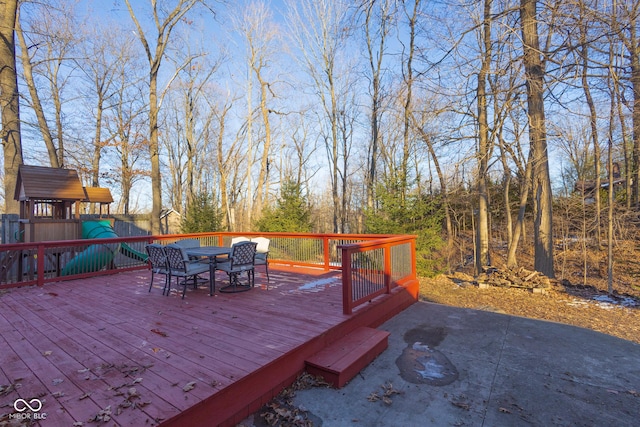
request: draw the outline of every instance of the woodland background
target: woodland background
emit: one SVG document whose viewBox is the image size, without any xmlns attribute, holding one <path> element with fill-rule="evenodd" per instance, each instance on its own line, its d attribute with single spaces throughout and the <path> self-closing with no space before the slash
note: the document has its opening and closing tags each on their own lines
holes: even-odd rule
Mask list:
<svg viewBox="0 0 640 427">
<path fill-rule="evenodd" d="M 0 74 L 2 85 L 5 213 L 17 212 L 12 196 L 18 163 L 77 169 L 86 185 L 109 187 L 117 200 L 111 211 L 124 214 L 150 213 L 157 223 L 161 209 L 171 208 L 183 215 L 185 231 L 236 230 L 306 231 L 350 233 L 408 233 L 418 235 L 419 268 L 423 275 L 473 264 L 477 273 L 490 265 L 528 264 L 551 278 L 568 270 L 563 254 L 572 253 L 571 275 L 586 283 L 591 276 L 607 277 L 611 291 L 617 267 L 634 272 L 638 257 L 617 255 L 635 248 L 640 202 L 640 77 L 639 2 L 630 0 L 518 0 L 449 1 L 351 0 L 218 1 L 174 0 L 31 1 L 1 0 L 2 32 L 14 54 L 16 90 L 12 92 L 7 67 Z M 11 65 L 11 49 L 1 50 L 0 62 Z"/>
</svg>

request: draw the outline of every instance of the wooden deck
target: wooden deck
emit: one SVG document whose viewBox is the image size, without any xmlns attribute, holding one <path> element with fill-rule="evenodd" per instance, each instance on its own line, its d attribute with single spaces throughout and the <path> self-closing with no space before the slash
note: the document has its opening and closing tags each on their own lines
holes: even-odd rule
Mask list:
<svg viewBox="0 0 640 427">
<path fill-rule="evenodd" d="M 417 288 L 399 288 L 360 307 L 351 315 L 342 315 L 341 273 L 299 268 L 279 268 L 272 266 L 269 289 L 262 269 L 256 273 L 256 288 L 245 293 L 208 295 L 208 286 L 188 290 L 184 301 L 175 290 L 169 297 L 161 295 L 162 276 L 156 278 L 155 287 L 148 293 L 150 272 L 142 271 L 0 291 L 0 424 L 19 413 L 13 407 L 17 399 L 42 401 L 42 409 L 36 414 L 47 419 L 39 424 L 45 426 L 99 425 L 108 420 L 108 426 L 162 425 L 167 426 L 198 426 L 233 425 L 261 407 L 304 370 L 304 361 L 338 338 L 360 326 L 377 326 L 416 301 Z M 218 272 L 218 285 L 227 277 Z"/>
</svg>

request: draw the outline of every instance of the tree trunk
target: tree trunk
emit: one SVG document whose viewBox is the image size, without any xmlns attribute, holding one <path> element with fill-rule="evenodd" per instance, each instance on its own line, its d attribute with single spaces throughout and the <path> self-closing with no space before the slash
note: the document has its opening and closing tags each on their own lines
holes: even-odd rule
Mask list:
<svg viewBox="0 0 640 427">
<path fill-rule="evenodd" d="M 187 150 L 186 163 L 186 196 L 184 202 L 186 207 L 192 206 L 194 200 L 197 192 L 196 188 L 195 169 L 195 161 L 198 157 L 195 127 L 195 104 L 193 87 L 193 82 L 189 81 L 189 86 L 185 94 L 185 134 Z"/>
<path fill-rule="evenodd" d="M 152 66 L 152 70 L 150 74 L 149 102 L 149 150 L 151 169 L 152 208 L 150 222 L 152 235 L 161 234 L 161 229 L 160 218 L 162 206 L 162 186 L 160 168 L 158 130 L 158 115 L 159 111 L 157 95 L 157 67 Z"/>
<path fill-rule="evenodd" d="M 14 31 L 16 23 L 18 0 L 0 0 L 0 103 L 2 126 L 0 134 L 3 147 L 4 167 L 4 184 L 5 206 L 4 212 L 8 214 L 19 214 L 20 210 L 19 202 L 14 199 L 14 195 L 19 165 L 23 163 L 21 140 L 19 106 L 19 96 L 17 80 Z"/>
<path fill-rule="evenodd" d="M 98 101 L 96 107 L 96 120 L 94 142 L 94 147 L 92 159 L 91 181 L 91 185 L 95 187 L 99 187 L 100 167 L 100 163 L 102 148 L 102 121 L 104 102 L 102 93 L 98 93 Z"/>
<path fill-rule="evenodd" d="M 232 106 L 227 103 L 222 109 L 218 118 L 218 123 L 219 129 L 216 141 L 217 167 L 220 178 L 219 187 L 221 201 L 222 217 L 222 223 L 221 225 L 223 230 L 230 231 L 234 229 L 235 223 L 234 210 L 230 203 L 228 196 L 228 169 L 226 165 L 230 157 L 227 151 L 223 148 L 226 120 L 226 115 Z"/>
<path fill-rule="evenodd" d="M 581 16 L 580 23 L 580 29 L 579 52 L 581 60 L 582 76 L 581 74 L 582 85 L 587 105 L 589 109 L 590 119 L 591 137 L 594 153 L 595 183 L 595 214 L 596 244 L 600 249 L 601 235 L 601 219 L 600 221 L 601 209 L 600 191 L 601 185 L 601 155 L 598 136 L 597 116 L 596 107 L 591 92 L 588 79 L 589 69 L 589 55 L 587 37 L 587 33 L 589 25 L 586 15 L 586 8 L 584 0 L 580 0 L 580 12 Z"/>
<path fill-rule="evenodd" d="M 553 259 L 553 237 L 552 194 L 548 161 L 544 101 L 544 65 L 540 55 L 540 49 L 538 35 L 536 8 L 537 0 L 521 0 L 520 12 L 524 53 L 523 58 L 525 70 L 525 78 L 527 90 L 527 106 L 529 121 L 529 132 L 530 148 L 532 155 L 533 200 L 534 208 L 534 249 L 535 253 L 534 264 L 535 269 L 550 278 L 555 278 Z"/>
<path fill-rule="evenodd" d="M 445 214 L 445 223 L 447 234 L 447 238 L 448 248 L 451 249 L 454 243 L 454 235 L 448 191 L 447 182 L 447 178 L 441 166 L 434 147 L 433 142 L 427 133 L 418 124 L 415 127 L 427 147 L 436 171 L 440 185 L 440 189 L 442 200 L 442 208 Z"/>
<path fill-rule="evenodd" d="M 490 148 L 486 84 L 490 69 L 492 51 L 491 50 L 491 0 L 484 0 L 484 17 L 482 29 L 483 39 L 482 65 L 478 77 L 477 89 L 478 129 L 479 133 L 478 138 L 478 207 L 476 249 L 475 270 L 478 275 L 484 271 L 484 267 L 491 264 L 489 253 L 489 205 L 487 184 L 488 164 L 491 148 Z"/>
<path fill-rule="evenodd" d="M 269 110 L 267 100 L 269 83 L 265 81 L 261 73 L 262 66 L 257 67 L 254 63 L 254 70 L 258 81 L 260 85 L 260 107 L 264 128 L 265 136 L 262 155 L 256 187 L 256 197 L 254 207 L 254 221 L 260 219 L 261 213 L 263 208 L 264 198 L 268 197 L 267 188 L 268 173 L 270 168 L 269 161 L 269 156 L 271 152 L 271 129 L 269 117 Z"/>
<path fill-rule="evenodd" d="M 632 135 L 633 135 L 632 174 L 632 199 L 631 204 L 636 209 L 640 208 L 640 112 L 640 46 L 638 43 L 636 29 L 636 16 L 634 12 L 630 20 L 629 29 L 630 34 L 628 47 L 629 53 L 631 73 L 631 81 L 633 92 L 632 124 L 633 128 Z"/>
<path fill-rule="evenodd" d="M 519 207 L 517 219 L 511 238 L 508 249 L 507 263 L 507 267 L 513 268 L 518 266 L 516 253 L 521 236 L 523 236 L 525 228 L 524 220 L 530 187 L 531 187 L 532 177 L 532 155 L 530 151 L 528 160 L 525 166 L 525 170 L 524 177 L 521 184 Z"/>
</svg>

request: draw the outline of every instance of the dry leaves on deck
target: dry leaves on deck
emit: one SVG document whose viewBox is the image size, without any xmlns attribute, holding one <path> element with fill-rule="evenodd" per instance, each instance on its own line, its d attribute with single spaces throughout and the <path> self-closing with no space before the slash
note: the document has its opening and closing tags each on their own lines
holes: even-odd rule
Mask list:
<svg viewBox="0 0 640 427">
<path fill-rule="evenodd" d="M 88 421 L 93 422 L 105 422 L 105 423 L 111 420 L 112 413 L 111 411 L 111 407 L 110 405 L 105 408 L 101 410 L 93 417 Z"/>
<path fill-rule="evenodd" d="M 16 390 L 23 385 L 19 382 L 20 380 L 21 382 L 22 378 L 17 378 L 13 383 L 6 385 L 0 385 L 0 396 L 8 395 L 10 393 Z"/>
</svg>

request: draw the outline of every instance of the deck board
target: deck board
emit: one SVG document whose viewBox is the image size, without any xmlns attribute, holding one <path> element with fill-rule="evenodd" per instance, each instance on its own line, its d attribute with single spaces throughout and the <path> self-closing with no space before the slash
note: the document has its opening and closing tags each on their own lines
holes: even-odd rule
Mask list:
<svg viewBox="0 0 640 427">
<path fill-rule="evenodd" d="M 0 397 L 0 407 L 12 412 L 14 399 L 43 397 L 43 411 L 48 414 L 46 425 L 71 425 L 75 422 L 87 422 L 109 406 L 113 415 L 108 425 L 125 426 L 152 425 L 233 425 L 241 416 L 267 400 L 304 368 L 304 358 L 324 347 L 326 343 L 365 322 L 385 320 L 379 305 L 375 316 L 367 315 L 369 305 L 361 307 L 351 316 L 342 315 L 340 273 L 298 268 L 272 268 L 268 290 L 265 277 L 257 273 L 255 289 L 241 293 L 208 295 L 208 286 L 201 285 L 198 289 L 187 288 L 185 300 L 174 284 L 170 296 L 162 296 L 162 278 L 158 278 L 149 293 L 150 272 L 140 271 L 47 284 L 43 287 L 14 288 L 0 293 L 0 386 L 20 382 L 23 386 Z M 226 276 L 219 272 L 216 278 L 218 286 L 226 281 Z M 381 306 L 393 297 L 387 295 L 378 299 Z M 128 398 L 126 392 L 135 387 L 136 397 Z M 126 406 L 128 400 L 140 405 L 134 408 Z M 392 311 L 399 303 L 390 304 Z"/>
</svg>

